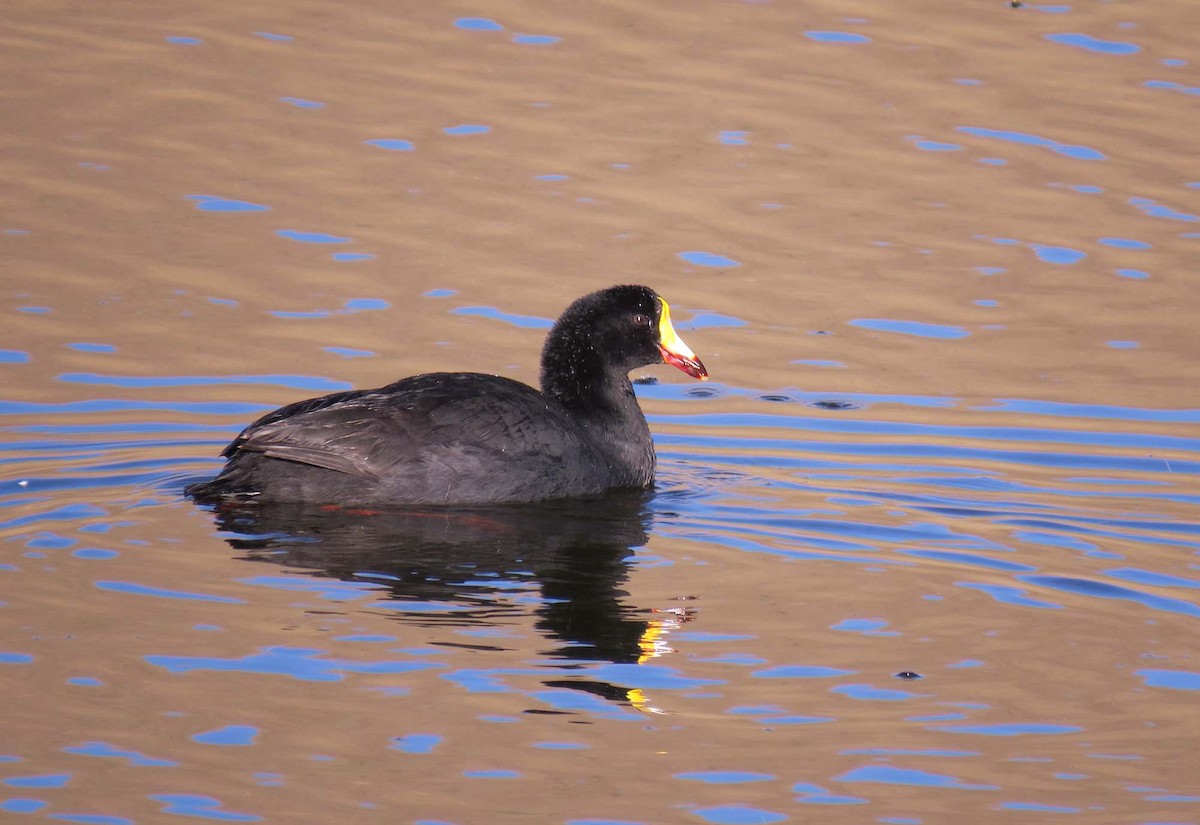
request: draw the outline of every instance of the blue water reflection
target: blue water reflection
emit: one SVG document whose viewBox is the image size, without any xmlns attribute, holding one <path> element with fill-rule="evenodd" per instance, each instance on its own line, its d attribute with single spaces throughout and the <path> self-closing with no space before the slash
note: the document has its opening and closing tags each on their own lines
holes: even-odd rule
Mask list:
<svg viewBox="0 0 1200 825">
<path fill-rule="evenodd" d="M 520 34 L 512 37 L 512 42 L 522 45 L 532 45 L 537 46 L 552 45 L 561 41 L 560 37 L 549 35 L 542 35 Z"/>
<path fill-rule="evenodd" d="M 408 140 L 387 138 L 363 141 L 368 145 L 391 151 L 399 151 L 403 152 L 414 151 L 416 147 L 414 142 Z"/>
<path fill-rule="evenodd" d="M 193 741 L 202 744 L 222 746 L 234 746 L 241 747 L 254 745 L 260 729 L 250 725 L 227 725 L 221 728 L 195 734 L 191 737 Z"/>
<path fill-rule="evenodd" d="M 715 825 L 769 825 L 791 819 L 786 814 L 743 805 L 722 805 L 720 806 L 694 808 L 691 813 L 705 822 Z"/>
<path fill-rule="evenodd" d="M 1030 247 L 1038 258 L 1044 262 L 1059 265 L 1071 265 L 1079 262 L 1087 257 L 1086 253 L 1072 248 L 1033 243 L 1030 243 Z"/>
<path fill-rule="evenodd" d="M 405 660 L 358 661 L 324 658 L 328 651 L 280 646 L 237 658 L 160 655 L 148 655 L 144 657 L 149 664 L 163 668 L 173 673 L 187 673 L 197 671 L 230 671 L 288 676 L 294 679 L 305 681 L 340 682 L 348 673 L 382 673 L 393 674 L 441 668 L 439 663 Z"/>
<path fill-rule="evenodd" d="M 128 582 L 114 581 L 96 581 L 93 585 L 102 590 L 127 594 L 169 599 L 202 601 L 229 604 L 243 604 L 243 600 L 230 597 L 161 588 Z"/>
<path fill-rule="evenodd" d="M 1112 237 L 1104 237 L 1097 240 L 1101 245 L 1116 248 L 1131 250 L 1143 250 L 1151 248 L 1151 244 L 1141 241 L 1133 239 Z"/>
<path fill-rule="evenodd" d="M 442 132 L 451 136 L 467 136 L 485 134 L 491 131 L 491 127 L 486 125 L 478 124 L 463 124 L 455 126 L 445 127 Z"/>
<path fill-rule="evenodd" d="M 104 742 L 90 741 L 81 745 L 63 748 L 66 753 L 92 757 L 118 759 L 126 761 L 130 767 L 176 767 L 181 763 L 171 760 L 148 756 L 138 752 L 121 748 Z"/>
<path fill-rule="evenodd" d="M 1141 47 L 1133 43 L 1105 40 L 1081 33 L 1059 33 L 1044 35 L 1045 39 L 1058 44 L 1070 46 L 1096 53 L 1114 55 L 1126 55 L 1135 54 L 1141 51 Z"/>
<path fill-rule="evenodd" d="M 315 101 L 303 98 L 286 96 L 279 98 L 279 101 L 303 109 L 318 109 L 323 108 L 327 105 L 323 102 Z"/>
<path fill-rule="evenodd" d="M 0 810 L 10 813 L 22 814 L 35 813 L 48 806 L 49 803 L 43 800 L 16 797 L 3 800 L 0 804 Z"/>
<path fill-rule="evenodd" d="M 506 312 L 495 307 L 483 306 L 464 306 L 453 309 L 452 314 L 467 316 L 476 316 L 504 322 L 520 328 L 531 329 L 550 329 L 553 325 L 552 319 L 535 316 L 522 315 Z"/>
<path fill-rule="evenodd" d="M 678 257 L 689 263 L 700 266 L 719 268 L 729 268 L 741 266 L 741 262 L 728 257 L 714 253 L 702 251 L 686 251 L 678 253 Z"/>
<path fill-rule="evenodd" d="M 1025 802 L 1002 802 L 998 807 L 1003 810 L 1014 810 L 1053 813 L 1067 813 L 1072 814 L 1081 812 L 1080 807 L 1060 806 L 1039 803 Z"/>
<path fill-rule="evenodd" d="M 826 43 L 849 44 L 859 44 L 871 42 L 871 38 L 861 34 L 848 32 L 812 30 L 805 32 L 805 37 L 818 42 Z"/>
<path fill-rule="evenodd" d="M 190 387 L 221 385 L 269 385 L 315 392 L 329 392 L 350 389 L 351 385 L 344 381 L 305 375 L 237 375 L 215 376 L 134 376 L 104 375 L 92 373 L 63 373 L 56 379 L 66 383 L 134 388 Z"/>
<path fill-rule="evenodd" d="M 1163 687 L 1178 690 L 1200 690 L 1200 673 L 1184 671 L 1177 671 L 1157 669 L 1143 669 L 1136 672 L 1142 678 L 1147 686 L 1154 687 Z"/>
<path fill-rule="evenodd" d="M 1153 217 L 1186 222 L 1200 222 L 1200 215 L 1183 212 L 1145 197 L 1136 196 L 1128 198 L 1128 203 L 1134 206 L 1144 214 Z"/>
<path fill-rule="evenodd" d="M 431 753 L 442 741 L 444 737 L 434 734 L 409 734 L 395 739 L 389 747 L 408 753 L 421 754 Z"/>
<path fill-rule="evenodd" d="M 836 781 L 850 783 L 868 783 L 895 784 L 929 788 L 949 788 L 961 790 L 998 790 L 998 786 L 982 784 L 971 784 L 951 775 L 941 774 L 921 770 L 882 765 L 861 766 L 836 777 Z"/>
<path fill-rule="evenodd" d="M 862 701 L 903 701 L 915 698 L 919 695 L 907 691 L 880 688 L 867 684 L 850 684 L 848 685 L 840 685 L 831 689 L 832 693 L 840 694 L 849 698 Z"/>
<path fill-rule="evenodd" d="M 259 822 L 264 820 L 261 816 L 224 810 L 222 802 L 214 798 L 191 794 L 155 794 L 148 797 L 153 800 L 162 803 L 161 812 L 165 814 L 227 822 Z"/>
<path fill-rule="evenodd" d="M 1015 144 L 1046 148 L 1057 154 L 1076 159 L 1089 160 L 1106 160 L 1106 155 L 1088 146 L 1066 144 L 1056 140 L 1037 135 L 1008 130 L 971 126 L 957 126 L 956 131 L 978 137 L 999 140 Z"/>
<path fill-rule="evenodd" d="M 259 212 L 271 210 L 269 206 L 213 195 L 196 194 L 186 196 L 195 203 L 197 209 L 204 211 L 230 213 Z"/>
<path fill-rule="evenodd" d="M 296 230 L 289 229 L 287 230 L 277 230 L 275 234 L 286 239 L 303 243 L 322 244 L 338 244 L 350 242 L 351 238 L 338 236 L 327 233 Z"/>
<path fill-rule="evenodd" d="M 954 152 L 961 151 L 964 147 L 960 144 L 950 143 L 926 139 L 915 136 L 912 136 L 908 139 L 913 142 L 914 146 L 922 151 L 935 152 Z"/>
<path fill-rule="evenodd" d="M 961 327 L 923 322 L 894 320 L 890 319 L 856 319 L 848 322 L 852 326 L 878 331 L 927 338 L 947 340 L 954 340 L 964 338 L 970 335 L 969 331 Z"/>
<path fill-rule="evenodd" d="M 939 725 L 936 729 L 945 732 L 998 737 L 1035 736 L 1049 736 L 1071 734 L 1080 732 L 1082 728 L 1075 726 L 1046 723 L 1002 723 L 986 725 Z"/>
<path fill-rule="evenodd" d="M 833 793 L 821 786 L 812 783 L 802 782 L 792 786 L 792 792 L 798 795 L 795 801 L 805 804 L 836 805 L 851 805 L 868 804 L 870 800 L 860 797 Z"/>
<path fill-rule="evenodd" d="M 454 26 L 460 29 L 468 31 L 502 31 L 505 27 L 490 18 L 470 17 L 463 17 L 454 20 Z"/>
<path fill-rule="evenodd" d="M 1200 86 L 1190 86 L 1174 81 L 1150 80 L 1143 84 L 1146 88 L 1157 89 L 1162 89 L 1174 91 L 1189 95 L 1196 96 L 1200 95 Z"/>
</svg>

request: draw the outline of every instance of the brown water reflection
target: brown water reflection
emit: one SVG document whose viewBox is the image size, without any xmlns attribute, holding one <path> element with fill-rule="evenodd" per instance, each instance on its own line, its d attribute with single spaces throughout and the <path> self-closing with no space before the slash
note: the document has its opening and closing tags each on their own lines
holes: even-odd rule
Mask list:
<svg viewBox="0 0 1200 825">
<path fill-rule="evenodd" d="M 1194 765 L 1197 599 L 1196 265 L 1200 226 L 1195 3 L 1042 5 L 851 2 L 348 3 L 105 4 L 15 0 L 1 11 L 0 370 L 5 433 L 0 480 L 0 694 L 6 708 L 0 810 L 82 822 L 162 822 L 175 816 L 277 822 L 1010 822 L 1198 822 Z M 458 524 L 288 513 L 213 515 L 181 499 L 182 484 L 215 471 L 218 448 L 263 409 L 338 388 L 374 386 L 417 371 L 472 368 L 534 382 L 543 322 L 587 290 L 623 281 L 648 282 L 668 298 L 716 382 L 701 393 L 664 369 L 639 390 L 659 441 L 660 488 L 651 500 Z"/>
</svg>

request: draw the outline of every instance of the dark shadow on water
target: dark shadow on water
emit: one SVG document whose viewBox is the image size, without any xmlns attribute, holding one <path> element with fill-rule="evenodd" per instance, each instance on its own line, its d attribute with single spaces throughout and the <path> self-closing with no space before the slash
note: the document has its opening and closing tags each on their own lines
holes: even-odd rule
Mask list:
<svg viewBox="0 0 1200 825">
<path fill-rule="evenodd" d="M 307 571 L 313 576 L 376 585 L 400 621 L 426 625 L 499 626 L 516 613 L 535 613 L 539 630 L 562 644 L 551 655 L 577 660 L 631 663 L 643 656 L 642 642 L 652 624 L 644 613 L 622 603 L 632 549 L 646 544 L 651 521 L 648 492 L 636 491 L 590 499 L 466 509 L 418 509 L 364 510 L 306 505 L 241 503 L 220 505 L 214 510 L 218 527 L 227 533 L 226 540 L 245 560 Z M 483 636 L 480 648 L 492 644 Z"/>
</svg>

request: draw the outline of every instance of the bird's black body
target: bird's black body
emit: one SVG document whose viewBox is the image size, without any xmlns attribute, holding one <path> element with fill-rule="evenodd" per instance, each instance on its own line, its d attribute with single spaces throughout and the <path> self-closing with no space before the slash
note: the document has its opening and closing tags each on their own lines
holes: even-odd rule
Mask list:
<svg viewBox="0 0 1200 825">
<path fill-rule="evenodd" d="M 542 391 L 506 378 L 478 373 L 430 373 L 407 378 L 378 389 L 343 392 L 290 404 L 251 423 L 223 452 L 229 463 L 214 480 L 187 488 L 199 499 L 241 498 L 360 505 L 522 502 L 592 495 L 618 488 L 642 488 L 653 484 L 655 458 L 649 430 L 633 392 L 628 371 L 666 359 L 699 378 L 707 377 L 701 364 L 673 333 L 666 303 L 647 287 L 621 286 L 588 295 L 571 305 L 551 330 L 542 354 Z"/>
</svg>

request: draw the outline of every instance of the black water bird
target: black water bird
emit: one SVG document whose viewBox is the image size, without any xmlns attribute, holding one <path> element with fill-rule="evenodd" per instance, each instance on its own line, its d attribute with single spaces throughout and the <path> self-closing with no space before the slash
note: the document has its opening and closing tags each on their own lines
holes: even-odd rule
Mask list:
<svg viewBox="0 0 1200 825">
<path fill-rule="evenodd" d="M 629 371 L 656 362 L 670 363 L 696 379 L 707 380 L 706 368 L 674 331 L 667 302 L 645 286 L 616 286 L 584 296 L 570 305 L 550 330 L 541 357 L 541 391 L 508 378 L 477 373 L 429 373 L 406 378 L 377 389 L 341 392 L 291 404 L 259 418 L 221 452 L 228 462 L 216 479 L 188 487 L 186 492 L 204 502 L 229 498 L 371 506 L 398 504 L 472 504 L 537 501 L 594 495 L 617 489 L 648 488 L 654 481 L 655 457 L 649 429 L 628 377 Z"/>
</svg>

